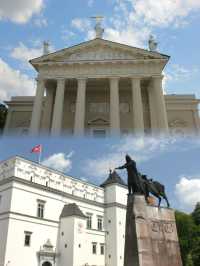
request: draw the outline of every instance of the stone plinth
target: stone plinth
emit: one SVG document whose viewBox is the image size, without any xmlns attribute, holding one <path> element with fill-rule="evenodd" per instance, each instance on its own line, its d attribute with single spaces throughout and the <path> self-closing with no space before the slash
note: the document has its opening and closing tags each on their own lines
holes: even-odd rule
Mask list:
<svg viewBox="0 0 200 266">
<path fill-rule="evenodd" d="M 127 206 L 126 225 L 125 252 L 124 259 L 124 266 L 182 266 L 182 264 L 175 220 L 174 210 L 167 208 L 160 208 L 153 206 L 147 205 L 144 196 L 140 195 L 128 196 Z"/>
</svg>

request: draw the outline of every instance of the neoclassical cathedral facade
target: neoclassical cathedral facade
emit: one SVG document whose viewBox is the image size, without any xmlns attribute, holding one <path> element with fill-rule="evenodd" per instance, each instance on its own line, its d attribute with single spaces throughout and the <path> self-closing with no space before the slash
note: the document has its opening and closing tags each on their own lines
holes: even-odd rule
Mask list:
<svg viewBox="0 0 200 266">
<path fill-rule="evenodd" d="M 106 40 L 98 36 L 94 39 L 53 53 L 46 51 L 43 56 L 29 61 L 37 72 L 37 85 L 35 97 L 13 97 L 7 104 L 9 108 L 4 134 L 27 134 L 32 135 L 45 134 L 53 136 L 66 135 L 93 136 L 102 136 L 138 133 L 143 134 L 170 133 L 177 133 L 183 135 L 192 133 L 198 134 L 200 127 L 198 109 L 199 100 L 193 94 L 183 95 L 167 95 L 163 93 L 163 71 L 170 57 L 153 50 L 145 50 Z"/>
</svg>

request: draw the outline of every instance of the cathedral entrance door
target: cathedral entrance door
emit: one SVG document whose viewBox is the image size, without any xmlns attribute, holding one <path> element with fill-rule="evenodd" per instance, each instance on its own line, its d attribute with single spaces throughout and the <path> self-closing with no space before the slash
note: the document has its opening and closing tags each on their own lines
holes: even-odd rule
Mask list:
<svg viewBox="0 0 200 266">
<path fill-rule="evenodd" d="M 51 266 L 53 265 L 49 262 L 47 261 L 43 263 L 42 266 Z"/>
</svg>

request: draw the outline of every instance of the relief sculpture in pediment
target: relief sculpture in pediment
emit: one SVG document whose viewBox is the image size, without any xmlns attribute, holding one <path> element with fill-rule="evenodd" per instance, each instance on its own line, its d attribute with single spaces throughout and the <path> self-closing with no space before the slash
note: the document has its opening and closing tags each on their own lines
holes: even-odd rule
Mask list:
<svg viewBox="0 0 200 266">
<path fill-rule="evenodd" d="M 68 61 L 88 60 L 121 60 L 125 59 L 124 60 L 130 59 L 128 60 L 139 59 L 144 59 L 144 56 L 124 51 L 113 49 L 106 49 L 100 48 L 102 49 L 95 49 L 87 51 L 79 51 L 67 56 L 66 55 L 62 57 L 56 58 L 53 60 Z"/>
</svg>

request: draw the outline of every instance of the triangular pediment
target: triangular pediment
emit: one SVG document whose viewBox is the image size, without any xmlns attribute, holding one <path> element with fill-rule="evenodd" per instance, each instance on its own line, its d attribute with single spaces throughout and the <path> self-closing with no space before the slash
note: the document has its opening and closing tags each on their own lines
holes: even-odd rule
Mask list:
<svg viewBox="0 0 200 266">
<path fill-rule="evenodd" d="M 37 65 L 38 63 L 57 62 L 67 63 L 69 62 L 90 61 L 123 60 L 134 60 L 163 59 L 168 60 L 169 58 L 168 56 L 155 52 L 150 52 L 150 51 L 134 47 L 101 39 L 95 39 L 90 41 L 61 50 L 32 60 L 30 61 L 33 65 Z"/>
<path fill-rule="evenodd" d="M 109 121 L 103 118 L 99 117 L 97 118 L 96 118 L 92 120 L 88 121 L 88 125 L 109 125 Z"/>
</svg>

